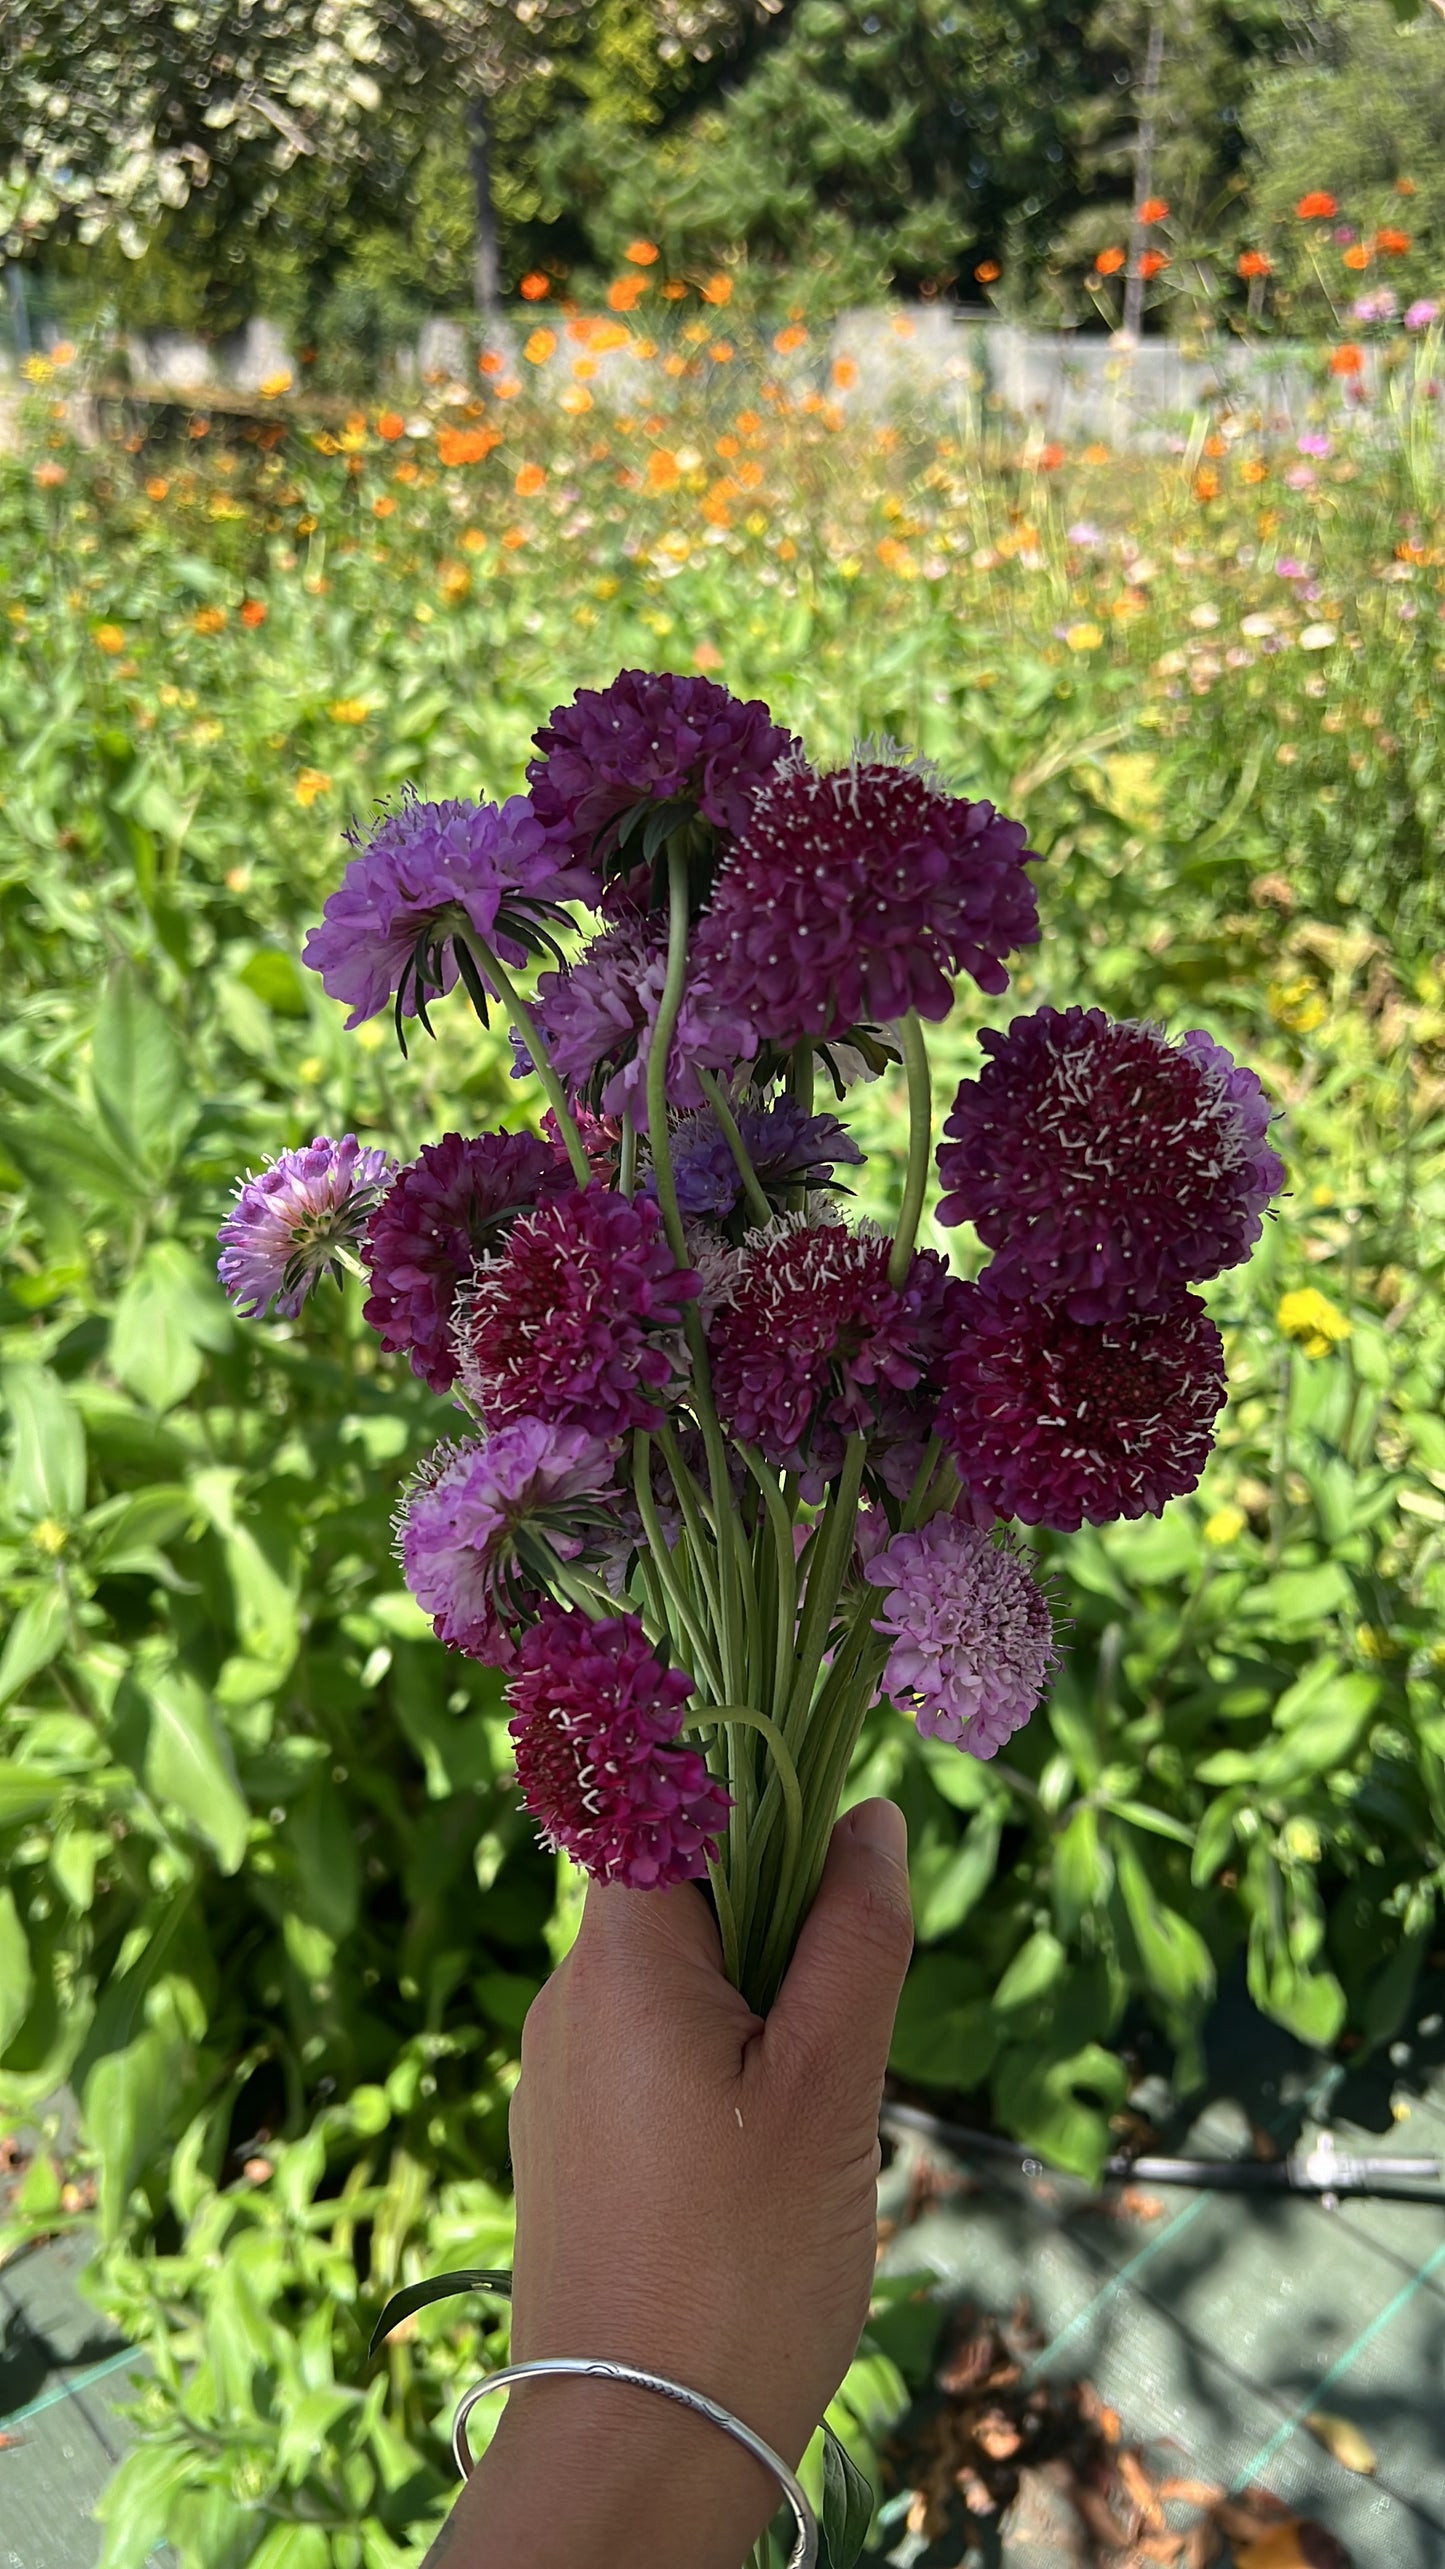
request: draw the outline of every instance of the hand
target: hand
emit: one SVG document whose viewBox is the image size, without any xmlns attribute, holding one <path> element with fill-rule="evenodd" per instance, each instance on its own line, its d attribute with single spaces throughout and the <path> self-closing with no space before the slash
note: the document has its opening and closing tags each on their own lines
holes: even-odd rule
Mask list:
<svg viewBox="0 0 1445 2569">
<path fill-rule="evenodd" d="M 715 1920 L 696 1885 L 646 1892 L 590 1886 L 578 1940 L 528 2012 L 510 2121 L 517 2204 L 512 2361 L 554 2354 L 603 2355 L 663 2374 L 721 2400 L 795 2466 L 856 2351 L 874 2276 L 879 2102 L 892 2025 L 912 1942 L 904 1824 L 892 1803 L 860 1804 L 837 1824 L 817 1895 L 780 1994 L 763 2021 L 724 1977 Z M 627 2386 L 555 2379 L 517 2386 L 496 2439 L 474 2475 L 478 2563 L 611 2562 L 604 2525 L 616 2522 L 616 2559 L 733 2568 L 780 2503 L 776 2482 L 719 2429 L 655 2395 Z M 587 2480 L 584 2513 L 568 2518 L 568 2466 Z"/>
</svg>

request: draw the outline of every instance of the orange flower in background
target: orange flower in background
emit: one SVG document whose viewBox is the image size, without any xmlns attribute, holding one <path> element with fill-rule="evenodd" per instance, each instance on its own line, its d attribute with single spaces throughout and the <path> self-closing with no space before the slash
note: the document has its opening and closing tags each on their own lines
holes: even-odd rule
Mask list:
<svg viewBox="0 0 1445 2569">
<path fill-rule="evenodd" d="M 483 376 L 496 377 L 504 371 L 505 358 L 497 352 L 489 350 L 483 350 L 477 360 L 478 370 Z"/>
<path fill-rule="evenodd" d="M 1245 460 L 1241 468 L 1241 479 L 1244 483 L 1252 485 L 1260 484 L 1267 480 L 1269 468 L 1267 462 L 1261 458 L 1256 457 Z"/>
<path fill-rule="evenodd" d="M 1220 477 L 1212 467 L 1205 467 L 1200 469 L 1195 478 L 1194 487 L 1195 496 L 1202 503 L 1208 503 L 1218 498 L 1220 487 Z"/>
<path fill-rule="evenodd" d="M 722 666 L 722 654 L 716 645 L 710 641 L 704 640 L 697 645 L 693 654 L 693 664 L 700 671 L 706 673 L 714 671 Z"/>
<path fill-rule="evenodd" d="M 384 519 L 394 513 L 397 505 L 395 498 L 389 494 L 382 494 L 372 501 L 372 514 L 379 519 Z"/>
<path fill-rule="evenodd" d="M 732 278 L 724 273 L 717 273 L 705 280 L 698 290 L 702 299 L 710 305 L 721 308 L 731 301 L 734 289 Z"/>
<path fill-rule="evenodd" d="M 604 353 L 610 350 L 627 346 L 630 340 L 630 335 L 625 326 L 617 321 L 599 321 L 593 326 L 590 336 L 590 345 L 594 352 Z"/>
<path fill-rule="evenodd" d="M 647 291 L 650 281 L 643 277 L 618 277 L 609 285 L 606 298 L 609 308 L 615 312 L 628 312 L 634 309 L 642 294 Z"/>
<path fill-rule="evenodd" d="M 687 361 L 680 353 L 674 352 L 663 358 L 663 370 L 669 377 L 676 378 L 680 377 L 687 371 Z"/>
<path fill-rule="evenodd" d="M 1384 227 L 1377 231 L 1374 244 L 1378 250 L 1393 255 L 1405 255 L 1412 246 L 1410 234 L 1393 227 Z"/>
<path fill-rule="evenodd" d="M 558 343 L 556 333 L 549 328 L 544 327 L 533 330 L 526 341 L 523 350 L 524 358 L 533 365 L 542 365 L 555 353 Z"/>
<path fill-rule="evenodd" d="M 1227 442 L 1223 436 L 1215 432 L 1207 436 L 1204 443 L 1203 452 L 1206 457 L 1215 460 L 1224 458 L 1228 451 Z"/>
<path fill-rule="evenodd" d="M 247 599 L 242 604 L 239 611 L 241 624 L 250 629 L 257 629 L 266 621 L 268 610 L 266 603 L 258 599 Z"/>
<path fill-rule="evenodd" d="M 495 398 L 500 401 L 511 400 L 519 395 L 522 388 L 520 380 L 514 377 L 507 376 L 498 379 L 494 387 Z"/>
<path fill-rule="evenodd" d="M 638 238 L 629 243 L 624 254 L 628 261 L 640 266 L 649 267 L 658 261 L 659 253 L 658 246 L 649 240 Z"/>
<path fill-rule="evenodd" d="M 145 483 L 145 495 L 154 503 L 160 504 L 167 497 L 169 490 L 169 481 L 161 476 L 151 476 Z"/>
<path fill-rule="evenodd" d="M 1245 250 L 1237 260 L 1237 274 L 1246 281 L 1264 277 L 1272 273 L 1272 262 L 1264 252 L 1257 250 Z"/>
<path fill-rule="evenodd" d="M 1138 209 L 1137 219 L 1141 224 L 1150 225 L 1158 223 L 1167 218 L 1170 209 L 1167 200 L 1151 195 L 1145 198 Z"/>
<path fill-rule="evenodd" d="M 1049 442 L 1044 445 L 1038 457 L 1039 469 L 1046 471 L 1054 471 L 1060 468 L 1067 459 L 1067 450 L 1061 443 Z"/>
<path fill-rule="evenodd" d="M 1105 276 L 1117 273 L 1126 265 L 1126 253 L 1122 247 L 1110 246 L 1099 252 L 1095 259 L 1095 267 L 1098 273 Z"/>
<path fill-rule="evenodd" d="M 437 432 L 437 449 L 439 460 L 445 466 L 458 466 L 481 462 L 501 441 L 497 431 L 489 427 L 462 429 L 444 426 Z"/>
<path fill-rule="evenodd" d="M 709 347 L 708 354 L 712 362 L 720 364 L 728 363 L 733 359 L 735 352 L 733 345 L 725 340 L 720 340 Z"/>
<path fill-rule="evenodd" d="M 384 410 L 378 416 L 376 423 L 377 434 L 385 441 L 394 443 L 406 434 L 405 420 L 401 414 L 393 410 Z"/>
<path fill-rule="evenodd" d="M 1160 273 L 1171 264 L 1167 255 L 1159 251 L 1151 249 L 1143 252 L 1138 263 L 1140 276 L 1148 281 Z"/>
<path fill-rule="evenodd" d="M 514 488 L 518 496 L 529 497 L 537 495 L 545 487 L 546 475 L 544 468 L 534 462 L 522 464 L 515 477 Z"/>
<path fill-rule="evenodd" d="M 319 796 L 331 790 L 332 780 L 328 773 L 312 768 L 303 768 L 296 781 L 295 790 L 296 798 L 304 808 L 309 808 Z"/>
<path fill-rule="evenodd" d="M 1396 193 L 1405 197 L 1413 196 L 1417 192 L 1416 183 L 1408 177 L 1400 177 L 1394 184 Z"/>
<path fill-rule="evenodd" d="M 574 383 L 566 388 L 559 397 L 559 407 L 569 416 L 582 416 L 594 406 L 592 393 L 583 385 Z"/>
<path fill-rule="evenodd" d="M 529 302 L 535 302 L 545 299 L 551 291 L 550 281 L 543 273 L 533 271 L 523 276 L 519 285 L 519 291 L 523 299 Z"/>
<path fill-rule="evenodd" d="M 216 634 L 223 629 L 227 620 L 225 609 L 216 604 L 199 608 L 192 618 L 193 628 L 197 634 L 207 636 Z"/>
<path fill-rule="evenodd" d="M 793 353 L 807 344 L 808 334 L 805 328 L 796 323 L 792 323 L 775 334 L 772 345 L 777 352 L 785 355 Z"/>
<path fill-rule="evenodd" d="M 515 526 L 504 531 L 501 540 L 503 548 L 511 553 L 524 548 L 528 540 L 526 530 Z"/>
<path fill-rule="evenodd" d="M 747 409 L 737 414 L 735 424 L 741 434 L 748 437 L 756 436 L 761 432 L 764 423 L 760 414 L 753 410 Z"/>
<path fill-rule="evenodd" d="M 831 381 L 836 390 L 845 391 L 854 387 L 860 378 L 857 362 L 850 356 L 839 356 L 831 366 Z"/>
<path fill-rule="evenodd" d="M 109 656 L 116 656 L 126 649 L 126 636 L 123 628 L 116 623 L 107 622 L 97 625 L 93 630 L 92 637 L 98 648 Z"/>
<path fill-rule="evenodd" d="M 1346 248 L 1343 254 L 1344 265 L 1354 271 L 1364 270 L 1370 263 L 1371 252 L 1365 244 L 1359 243 Z"/>
<path fill-rule="evenodd" d="M 1002 272 L 999 263 L 989 258 L 976 265 L 974 272 L 975 279 L 984 284 L 989 284 L 998 280 Z"/>
<path fill-rule="evenodd" d="M 646 485 L 649 490 L 658 493 L 666 492 L 676 488 L 682 476 L 676 455 L 669 449 L 657 448 L 649 455 L 646 470 Z"/>
<path fill-rule="evenodd" d="M 1363 353 L 1360 347 L 1353 343 L 1344 343 L 1332 352 L 1329 362 L 1330 372 L 1342 376 L 1359 374 L 1363 365 Z"/>
<path fill-rule="evenodd" d="M 1084 449 L 1082 459 L 1086 464 L 1093 465 L 1108 464 L 1111 460 L 1111 451 L 1106 444 L 1095 441 Z"/>
<path fill-rule="evenodd" d="M 1303 195 L 1296 205 L 1296 216 L 1305 220 L 1327 220 L 1333 218 L 1338 212 L 1337 200 L 1326 190 L 1312 190 Z"/>
<path fill-rule="evenodd" d="M 686 284 L 679 280 L 667 280 L 661 287 L 662 298 L 674 303 L 685 299 L 688 290 Z"/>
</svg>

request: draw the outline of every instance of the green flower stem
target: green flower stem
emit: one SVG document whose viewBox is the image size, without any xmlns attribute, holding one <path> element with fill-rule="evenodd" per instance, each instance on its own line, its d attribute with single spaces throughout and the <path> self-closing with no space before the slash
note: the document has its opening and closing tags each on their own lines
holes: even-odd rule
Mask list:
<svg viewBox="0 0 1445 2569">
<path fill-rule="evenodd" d="M 910 1011 L 901 1024 L 901 1049 L 907 1077 L 909 1112 L 909 1149 L 903 1196 L 888 1268 L 888 1282 L 896 1291 L 903 1287 L 912 1259 L 928 1181 L 932 1140 L 931 1080 L 925 1039 L 916 1011 Z"/>
<path fill-rule="evenodd" d="M 762 1188 L 744 1144 L 739 1127 L 717 1076 L 714 1072 L 699 1066 L 696 1073 L 699 1083 L 712 1106 L 735 1162 L 748 1203 L 758 1222 L 765 1225 L 773 1219 L 774 1210 Z"/>
<path fill-rule="evenodd" d="M 673 1427 L 667 1419 L 660 1419 L 655 1435 L 665 1458 L 688 1537 L 688 1556 L 707 1603 L 714 1630 L 720 1630 L 722 1621 L 719 1586 L 715 1568 L 717 1548 L 715 1538 L 707 1523 L 704 1497 L 684 1460 Z"/>
<path fill-rule="evenodd" d="M 865 1441 L 860 1435 L 848 1438 L 842 1469 L 824 1515 L 805 1556 L 807 1579 L 802 1626 L 799 1634 L 792 1689 L 784 1723 L 785 1736 L 797 1739 L 808 1720 L 817 1676 L 827 1644 L 827 1637 L 851 1556 L 865 1454 Z"/>
<path fill-rule="evenodd" d="M 650 1437 L 642 1431 L 635 1431 L 633 1445 L 633 1482 L 634 1494 L 650 1550 L 652 1564 L 678 1630 L 685 1637 L 696 1663 L 692 1672 L 715 1696 L 724 1693 L 721 1675 L 710 1644 L 685 1593 L 664 1538 L 650 1484 Z"/>
<path fill-rule="evenodd" d="M 838 1808 L 864 1719 L 873 1696 L 885 1648 L 868 1630 L 873 1601 L 867 1591 L 840 1651 L 825 1697 L 820 1699 L 810 1741 L 816 1752 L 812 1777 L 800 1777 L 805 1813 L 804 1836 L 796 1859 L 783 1873 L 765 1925 L 757 1958 L 744 1954 L 744 1986 L 750 2002 L 765 2014 L 775 1997 L 802 1922 L 816 1894 Z"/>
<path fill-rule="evenodd" d="M 776 1709 L 786 1705 L 792 1654 L 797 1633 L 797 1558 L 793 1537 L 793 1520 L 774 1474 L 753 1449 L 735 1439 L 736 1446 L 760 1490 L 767 1513 L 776 1567 L 775 1632 L 772 1700 Z"/>
<path fill-rule="evenodd" d="M 723 1952 L 725 1972 L 730 1982 L 736 1987 L 740 1986 L 740 1955 L 736 1919 L 725 1871 L 720 1864 L 709 1862 L 708 1875 L 714 1897 Z"/>
<path fill-rule="evenodd" d="M 623 1110 L 619 1167 L 619 1191 L 630 1200 L 634 1196 L 636 1183 L 637 1133 L 633 1112 L 630 1106 Z"/>
<path fill-rule="evenodd" d="M 905 1502 L 900 1521 L 900 1531 L 912 1531 L 919 1513 L 924 1505 L 942 1452 L 941 1440 L 935 1433 L 929 1439 L 919 1468 Z"/>
<path fill-rule="evenodd" d="M 781 1791 L 785 1820 L 783 1867 L 785 1876 L 792 1871 L 802 1838 L 804 1814 L 796 1766 L 775 1723 L 752 1707 L 726 1705 L 718 1707 L 694 1707 L 686 1714 L 685 1729 L 708 1724 L 745 1727 L 758 1732 L 765 1741 Z"/>
<path fill-rule="evenodd" d="M 795 1047 L 790 1056 L 787 1080 L 787 1092 L 801 1107 L 805 1115 L 812 1115 L 814 1093 L 814 1056 L 812 1043 L 805 1041 Z"/>
<path fill-rule="evenodd" d="M 620 1612 L 618 1602 L 597 1582 L 561 1559 L 549 1544 L 545 1549 L 552 1554 L 548 1572 L 549 1582 L 567 1602 L 586 1614 L 593 1621 L 610 1620 Z"/>
<path fill-rule="evenodd" d="M 585 1189 L 591 1181 L 591 1170 L 568 1101 L 531 1013 L 493 950 L 473 932 L 474 951 L 524 1042 L 554 1115 L 579 1187 Z"/>
</svg>

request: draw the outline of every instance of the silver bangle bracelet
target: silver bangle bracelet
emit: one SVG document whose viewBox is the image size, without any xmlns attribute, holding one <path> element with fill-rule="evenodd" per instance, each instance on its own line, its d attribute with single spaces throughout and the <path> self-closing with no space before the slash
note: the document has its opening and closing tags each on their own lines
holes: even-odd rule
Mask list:
<svg viewBox="0 0 1445 2569">
<path fill-rule="evenodd" d="M 533 2376 L 572 2375 L 627 2382 L 660 2394 L 710 2420 L 748 2450 L 776 2476 L 796 2520 L 798 2532 L 786 2569 L 817 2569 L 818 2529 L 811 2505 L 797 2477 L 759 2434 L 715 2401 L 666 2378 L 607 2359 L 559 2358 L 538 2360 L 501 2369 L 481 2380 L 464 2394 L 455 2413 L 452 2438 L 454 2459 L 464 2481 L 474 2468 L 467 2432 L 469 2413 L 481 2398 Z"/>
</svg>

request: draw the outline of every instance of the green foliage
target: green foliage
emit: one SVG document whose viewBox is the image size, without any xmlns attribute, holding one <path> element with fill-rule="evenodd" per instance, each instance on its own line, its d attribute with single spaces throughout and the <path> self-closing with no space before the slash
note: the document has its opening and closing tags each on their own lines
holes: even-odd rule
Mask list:
<svg viewBox="0 0 1445 2569">
<path fill-rule="evenodd" d="M 1227 1344 L 1233 1398 L 1202 1490 L 1162 1519 L 1034 1540 L 1068 1601 L 1068 1664 L 1049 1708 L 988 1766 L 927 1742 L 887 1707 L 871 1714 L 850 1791 L 895 1790 L 909 1816 L 919 1947 L 899 2017 L 895 2067 L 1077 2169 L 1097 2168 L 1150 2022 L 1188 2085 L 1212 1988 L 1238 1966 L 1262 2008 L 1310 2042 L 1388 2043 L 1431 1939 L 1445 1846 L 1440 1616 L 1445 1594 L 1445 976 L 1440 889 L 1438 557 L 1390 411 L 1297 490 L 1247 437 L 1219 460 L 1219 500 L 1199 498 L 1204 420 L 1182 459 L 1038 468 L 1013 437 L 966 449 L 904 413 L 878 430 L 829 412 L 827 385 L 769 404 L 741 332 L 738 357 L 647 373 L 645 426 L 524 391 L 486 413 L 503 441 L 483 463 L 446 467 L 435 436 L 287 431 L 283 443 L 69 444 L 41 384 L 25 446 L 0 466 L 0 543 L 13 639 L 0 669 L 7 808 L 0 914 L 10 972 L 0 1054 L 4 1468 L 0 1499 L 0 2093 L 28 2126 L 68 2080 L 84 2111 L 74 2167 L 51 2125 L 0 2244 L 98 2222 L 95 2297 L 149 2358 L 140 2443 L 106 2500 L 106 2569 L 170 2539 L 185 2569 L 415 2563 L 450 2494 L 449 2406 L 505 2344 L 499 2300 L 414 2304 L 371 2371 L 366 2345 L 389 2297 L 441 2272 L 510 2264 L 505 2115 L 525 2005 L 576 1930 L 576 1880 L 540 1854 L 516 1808 L 495 1682 L 438 1649 L 389 1564 L 389 1520 L 404 1474 L 448 1418 L 329 1286 L 291 1326 L 238 1324 L 214 1285 L 214 1232 L 237 1172 L 316 1132 L 355 1129 L 399 1149 L 517 1114 L 501 1053 L 452 1011 L 397 1081 L 388 1038 L 349 1038 L 297 957 L 341 856 L 337 827 L 381 792 L 509 790 L 549 704 L 627 664 L 710 665 L 829 753 L 871 728 L 899 733 L 1029 820 L 1048 932 L 1000 1009 L 1077 999 L 1212 1029 L 1258 1065 L 1283 1114 L 1291 1190 L 1250 1265 L 1208 1289 Z M 887 2287 L 830 2422 L 857 2466 L 926 2366 L 930 2309 Z M 876 1197 L 894 1196 L 905 1135 L 894 1086 L 849 1092 Z M 1321 597 L 1297 609 L 1273 565 L 1287 548 L 1320 572 Z M 977 1060 L 965 1028 L 935 1059 L 939 1096 Z M 524 460 L 547 474 L 534 505 L 515 490 Z"/>
</svg>

